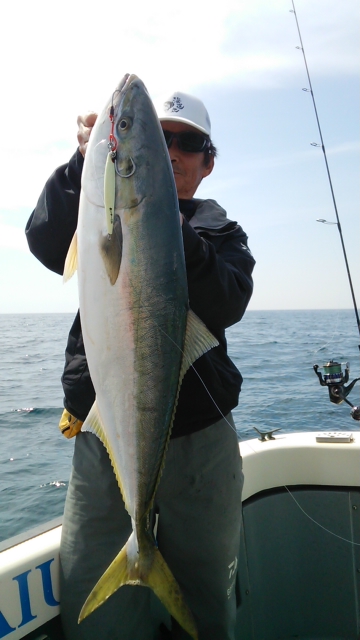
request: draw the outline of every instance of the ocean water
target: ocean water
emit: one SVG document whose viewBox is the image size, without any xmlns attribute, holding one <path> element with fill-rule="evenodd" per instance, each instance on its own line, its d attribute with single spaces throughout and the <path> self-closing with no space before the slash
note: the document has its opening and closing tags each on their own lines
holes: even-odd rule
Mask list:
<svg viewBox="0 0 360 640">
<path fill-rule="evenodd" d="M 0 541 L 23 532 L 62 514 L 71 468 L 73 441 L 66 440 L 60 433 L 57 426 L 62 410 L 62 389 L 60 381 L 64 360 L 64 351 L 68 334 L 73 318 L 71 314 L 0 315 Z M 285 432 L 333 430 L 338 429 L 352 431 L 360 426 L 349 416 L 350 408 L 345 403 L 337 407 L 329 402 L 327 389 L 320 386 L 312 368 L 315 363 L 322 365 L 330 359 L 351 363 L 350 378 L 359 377 L 359 339 L 354 312 L 350 310 L 327 311 L 249 311 L 240 323 L 228 330 L 229 353 L 242 373 L 244 380 L 238 408 L 233 413 L 240 440 L 257 437 L 254 427 L 260 430 L 280 428 Z M 360 404 L 358 382 L 348 398 L 354 404 Z"/>
</svg>

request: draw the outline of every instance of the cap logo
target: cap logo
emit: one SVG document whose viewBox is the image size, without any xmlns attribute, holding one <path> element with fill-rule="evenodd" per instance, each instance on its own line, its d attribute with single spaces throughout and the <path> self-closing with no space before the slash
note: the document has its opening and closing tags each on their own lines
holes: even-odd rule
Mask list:
<svg viewBox="0 0 360 640">
<path fill-rule="evenodd" d="M 184 108 L 184 106 L 181 101 L 179 97 L 175 96 L 174 96 L 172 100 L 164 103 L 164 110 L 177 113 L 178 112 L 182 109 Z"/>
</svg>

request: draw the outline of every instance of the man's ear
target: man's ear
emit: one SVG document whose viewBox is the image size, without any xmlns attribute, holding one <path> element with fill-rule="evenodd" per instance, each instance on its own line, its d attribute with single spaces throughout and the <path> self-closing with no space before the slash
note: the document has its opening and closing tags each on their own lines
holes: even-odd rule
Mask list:
<svg viewBox="0 0 360 640">
<path fill-rule="evenodd" d="M 214 167 L 214 157 L 215 156 L 211 155 L 209 157 L 209 164 L 205 166 L 204 164 L 203 174 L 202 178 L 209 176 L 212 171 Z"/>
</svg>

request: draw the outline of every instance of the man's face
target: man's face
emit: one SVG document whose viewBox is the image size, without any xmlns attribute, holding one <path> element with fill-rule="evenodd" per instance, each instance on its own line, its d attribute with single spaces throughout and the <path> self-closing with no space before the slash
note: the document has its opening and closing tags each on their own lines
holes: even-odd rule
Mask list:
<svg viewBox="0 0 360 640">
<path fill-rule="evenodd" d="M 198 153 L 187 152 L 181 151 L 178 147 L 176 139 L 173 139 L 171 146 L 168 150 L 172 166 L 178 195 L 179 199 L 191 199 L 194 195 L 202 179 L 210 174 L 214 165 L 214 159 L 211 155 L 209 166 L 204 166 L 204 152 Z M 161 125 L 164 130 L 170 131 L 176 133 L 187 131 L 193 131 L 199 133 L 197 129 L 184 123 L 171 121 L 161 121 Z"/>
</svg>

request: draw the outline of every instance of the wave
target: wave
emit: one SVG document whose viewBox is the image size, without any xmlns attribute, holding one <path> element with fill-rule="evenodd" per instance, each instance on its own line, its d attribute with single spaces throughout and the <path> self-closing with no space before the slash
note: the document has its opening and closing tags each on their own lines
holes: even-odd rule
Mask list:
<svg viewBox="0 0 360 640">
<path fill-rule="evenodd" d="M 52 407 L 42 408 L 30 407 L 28 408 L 24 407 L 26 408 L 12 409 L 9 413 L 27 414 L 31 413 L 34 415 L 43 415 L 45 416 L 56 415 L 64 409 L 61 407 Z"/>
<path fill-rule="evenodd" d="M 0 429 L 28 428 L 37 424 L 54 423 L 58 424 L 63 407 L 21 407 L 0 413 Z"/>
</svg>

